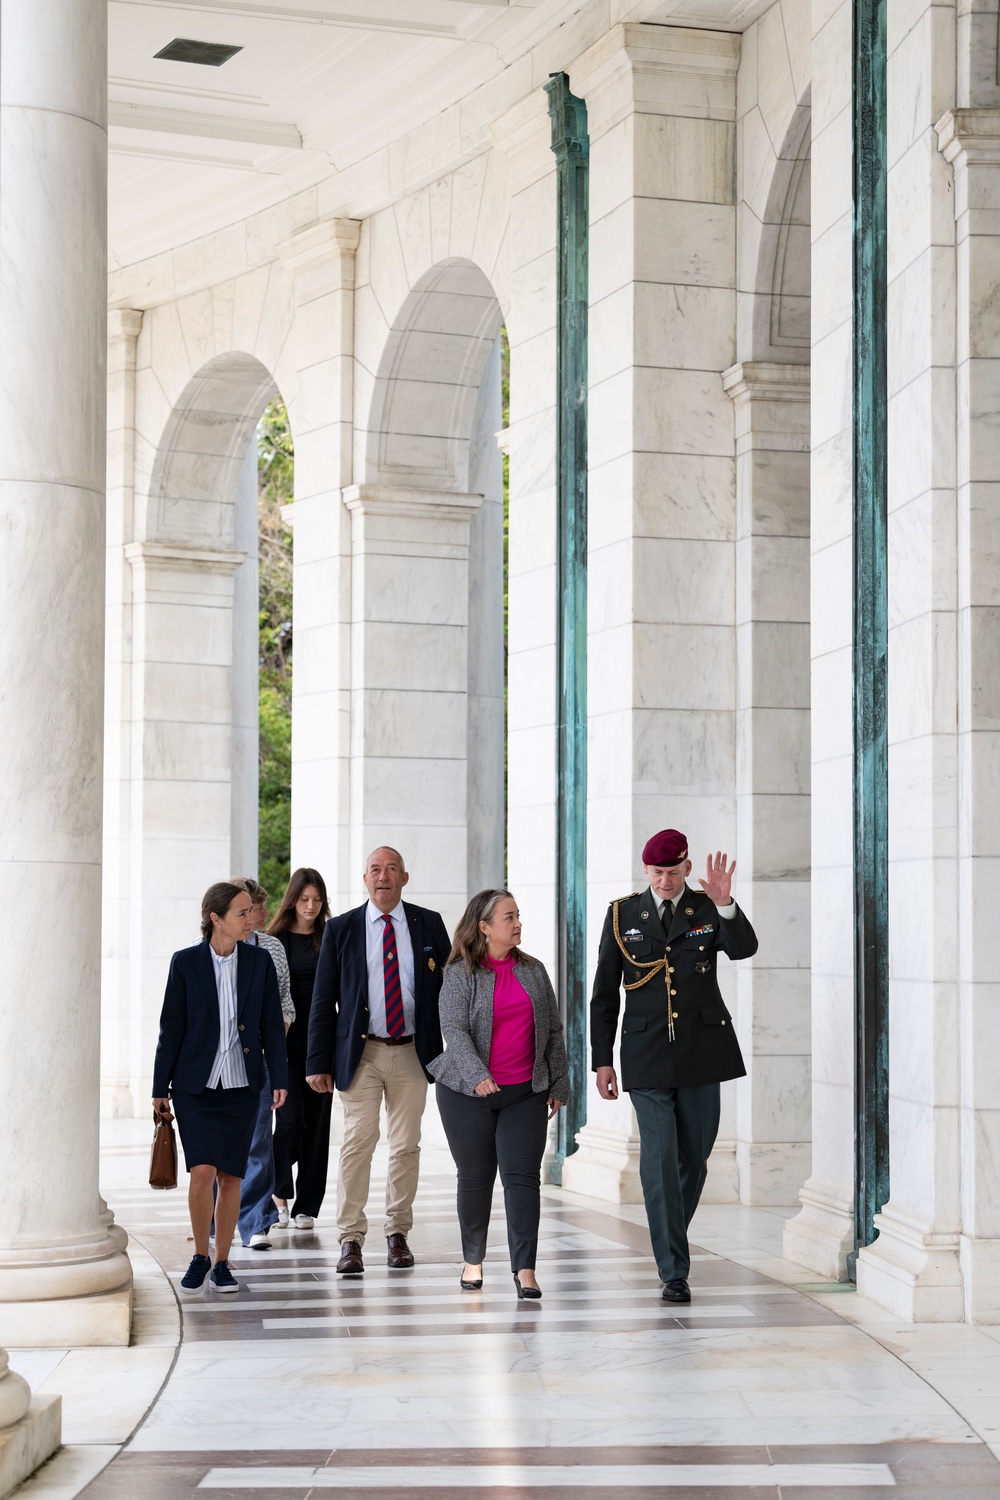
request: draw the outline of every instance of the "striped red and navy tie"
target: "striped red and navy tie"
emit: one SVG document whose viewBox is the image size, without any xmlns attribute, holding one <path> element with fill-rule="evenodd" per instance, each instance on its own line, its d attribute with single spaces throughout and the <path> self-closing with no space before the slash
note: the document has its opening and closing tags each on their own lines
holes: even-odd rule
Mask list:
<svg viewBox="0 0 1000 1500">
<path fill-rule="evenodd" d="M 383 969 L 386 1023 L 388 1035 L 393 1038 L 405 1036 L 405 1022 L 398 957 L 391 915 L 385 914 L 383 918 L 385 925 L 383 936 Z"/>
</svg>

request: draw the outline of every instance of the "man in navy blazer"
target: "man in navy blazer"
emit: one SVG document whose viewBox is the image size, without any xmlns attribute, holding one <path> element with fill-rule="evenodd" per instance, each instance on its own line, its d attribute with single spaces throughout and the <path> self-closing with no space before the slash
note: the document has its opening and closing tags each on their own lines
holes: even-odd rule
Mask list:
<svg viewBox="0 0 1000 1500">
<path fill-rule="evenodd" d="M 345 1119 L 338 1178 L 338 1230 L 341 1252 L 337 1272 L 357 1275 L 364 1271 L 362 1250 L 368 1226 L 366 1215 L 372 1157 L 379 1137 L 379 1116 L 384 1097 L 387 1112 L 389 1155 L 386 1195 L 387 1265 L 401 1270 L 415 1263 L 407 1242 L 418 1179 L 420 1130 L 429 1076 L 425 1066 L 443 1051 L 438 1008 L 442 978 L 452 945 L 440 914 L 400 900 L 409 878 L 402 855 L 391 847 L 379 847 L 369 856 L 363 878 L 370 899 L 363 905 L 326 922 L 314 985 L 308 1040 L 307 1081 L 318 1092 L 340 1091 Z"/>
</svg>

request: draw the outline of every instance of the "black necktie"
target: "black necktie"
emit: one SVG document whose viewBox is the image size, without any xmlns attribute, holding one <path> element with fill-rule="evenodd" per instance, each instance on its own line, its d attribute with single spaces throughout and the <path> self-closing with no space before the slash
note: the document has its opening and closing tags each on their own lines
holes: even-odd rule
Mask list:
<svg viewBox="0 0 1000 1500">
<path fill-rule="evenodd" d="M 661 919 L 661 924 L 666 932 L 668 932 L 672 921 L 674 911 L 672 902 L 666 900 L 663 905 Z"/>
</svg>

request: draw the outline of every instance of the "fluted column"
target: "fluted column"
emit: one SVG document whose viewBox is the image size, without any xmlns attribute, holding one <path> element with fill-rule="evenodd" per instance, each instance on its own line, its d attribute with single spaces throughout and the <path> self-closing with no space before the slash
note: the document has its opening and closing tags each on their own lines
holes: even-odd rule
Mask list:
<svg viewBox="0 0 1000 1500">
<path fill-rule="evenodd" d="M 0 325 L 4 331 L 0 364 L 0 686 L 0 907 L 10 934 L 0 995 L 0 1173 L 5 1201 L 0 1228 L 0 1339 L 8 1343 L 54 1346 L 129 1342 L 132 1268 L 101 1216 L 98 1175 L 106 414 L 106 8 L 85 0 L 10 0 L 2 9 L 0 92 Z"/>
</svg>

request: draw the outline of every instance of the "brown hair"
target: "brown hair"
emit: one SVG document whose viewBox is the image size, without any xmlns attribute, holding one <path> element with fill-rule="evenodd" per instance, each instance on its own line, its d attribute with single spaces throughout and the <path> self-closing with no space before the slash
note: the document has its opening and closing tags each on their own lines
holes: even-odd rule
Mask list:
<svg viewBox="0 0 1000 1500">
<path fill-rule="evenodd" d="M 221 918 L 225 916 L 233 901 L 240 896 L 249 894 L 243 887 L 232 881 L 216 882 L 210 886 L 203 897 L 201 907 L 201 930 L 203 939 L 211 939 L 213 925 L 211 919 L 213 913 Z"/>
<path fill-rule="evenodd" d="M 509 890 L 496 888 L 490 888 L 479 892 L 472 898 L 456 927 L 452 948 L 448 960 L 448 964 L 463 962 L 470 973 L 481 962 L 487 950 L 488 940 L 480 930 L 479 923 L 483 921 L 489 922 L 499 902 L 504 899 L 514 899 Z M 515 950 L 517 959 L 532 963 L 529 955 Z"/>
<path fill-rule="evenodd" d="M 255 906 L 267 903 L 267 892 L 253 877 L 231 877 L 231 883 L 238 886 L 246 892 Z"/>
<path fill-rule="evenodd" d="M 319 892 L 322 904 L 320 911 L 313 925 L 313 940 L 316 951 L 320 950 L 323 927 L 331 915 L 325 882 L 317 870 L 309 867 L 301 867 L 292 873 L 277 912 L 266 929 L 269 934 L 278 935 L 289 930 L 295 922 L 295 906 L 306 886 L 313 885 Z"/>
</svg>

